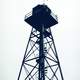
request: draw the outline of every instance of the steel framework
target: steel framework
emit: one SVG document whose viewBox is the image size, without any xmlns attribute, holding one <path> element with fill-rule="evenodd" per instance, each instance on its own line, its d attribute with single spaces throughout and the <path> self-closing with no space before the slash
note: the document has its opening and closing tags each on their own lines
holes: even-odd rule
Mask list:
<svg viewBox="0 0 80 80">
<path fill-rule="evenodd" d="M 17 80 L 64 80 L 63 78 L 62 71 L 61 69 L 59 60 L 56 48 L 53 37 L 51 31 L 50 27 L 46 28 L 44 24 L 42 24 L 39 29 L 37 28 L 32 27 L 34 28 L 32 28 L 28 43 L 26 48 L 24 56 L 20 70 L 19 75 Z"/>
</svg>

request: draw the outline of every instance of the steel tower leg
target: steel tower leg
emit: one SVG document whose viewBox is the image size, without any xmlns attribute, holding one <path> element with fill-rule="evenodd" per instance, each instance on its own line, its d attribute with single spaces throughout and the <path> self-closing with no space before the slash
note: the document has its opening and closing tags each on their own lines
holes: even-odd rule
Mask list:
<svg viewBox="0 0 80 80">
<path fill-rule="evenodd" d="M 32 35 L 33 27 L 28 41 L 28 42 L 25 52 L 23 59 L 20 70 L 18 77 L 18 79 L 16 80 L 20 80 L 20 77 L 23 65 L 24 65 L 26 53 L 28 48 L 29 43 L 31 38 L 31 33 Z"/>
<path fill-rule="evenodd" d="M 51 34 L 52 40 L 54 47 L 56 55 L 57 61 L 58 59 L 58 64 L 61 76 L 62 80 L 64 80 L 61 68 L 58 56 L 55 44 L 52 34 L 51 30 L 50 28 L 50 32 Z"/>
</svg>

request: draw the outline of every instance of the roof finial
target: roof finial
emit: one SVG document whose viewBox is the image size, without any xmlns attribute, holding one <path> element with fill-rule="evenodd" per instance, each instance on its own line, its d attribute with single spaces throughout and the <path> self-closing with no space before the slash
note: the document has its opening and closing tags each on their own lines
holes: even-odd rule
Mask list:
<svg viewBox="0 0 80 80">
<path fill-rule="evenodd" d="M 47 0 L 43 0 L 43 5 L 45 5 L 45 1 Z"/>
</svg>

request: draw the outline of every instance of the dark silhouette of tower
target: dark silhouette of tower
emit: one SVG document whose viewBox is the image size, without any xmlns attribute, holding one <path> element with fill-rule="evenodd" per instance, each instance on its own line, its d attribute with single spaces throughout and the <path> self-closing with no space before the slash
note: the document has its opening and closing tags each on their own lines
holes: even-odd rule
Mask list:
<svg viewBox="0 0 80 80">
<path fill-rule="evenodd" d="M 61 69 L 59 60 L 55 45 L 53 37 L 51 31 L 50 27 L 56 25 L 58 23 L 57 16 L 53 14 L 49 8 L 47 7 L 49 6 L 42 4 L 44 5 L 37 5 L 37 6 L 33 8 L 32 12 L 31 12 L 25 16 L 25 22 L 26 22 L 32 26 L 32 29 L 29 39 L 26 49 L 22 63 L 20 70 L 19 75 L 17 80 L 64 80 L 63 78 L 62 71 Z"/>
</svg>

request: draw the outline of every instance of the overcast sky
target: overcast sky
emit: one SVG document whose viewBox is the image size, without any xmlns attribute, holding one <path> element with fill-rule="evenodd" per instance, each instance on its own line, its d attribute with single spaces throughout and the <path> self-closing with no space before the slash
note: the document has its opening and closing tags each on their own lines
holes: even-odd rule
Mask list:
<svg viewBox="0 0 80 80">
<path fill-rule="evenodd" d="M 29 13 L 32 9 L 34 7 L 38 4 L 40 3 L 41 5 L 43 2 L 43 0 L 0 0 L 0 80 L 17 80 L 18 75 L 21 63 L 25 50 L 27 44 L 31 29 L 31 26 L 24 22 L 24 18 L 25 14 Z M 57 49 L 58 54 L 60 59 L 61 67 L 63 72 L 64 80 L 80 80 L 80 0 L 49 0 L 45 2 L 50 8 L 52 11 L 53 12 L 58 15 L 58 19 L 59 23 L 51 28 L 53 33 L 54 38 Z"/>
</svg>

